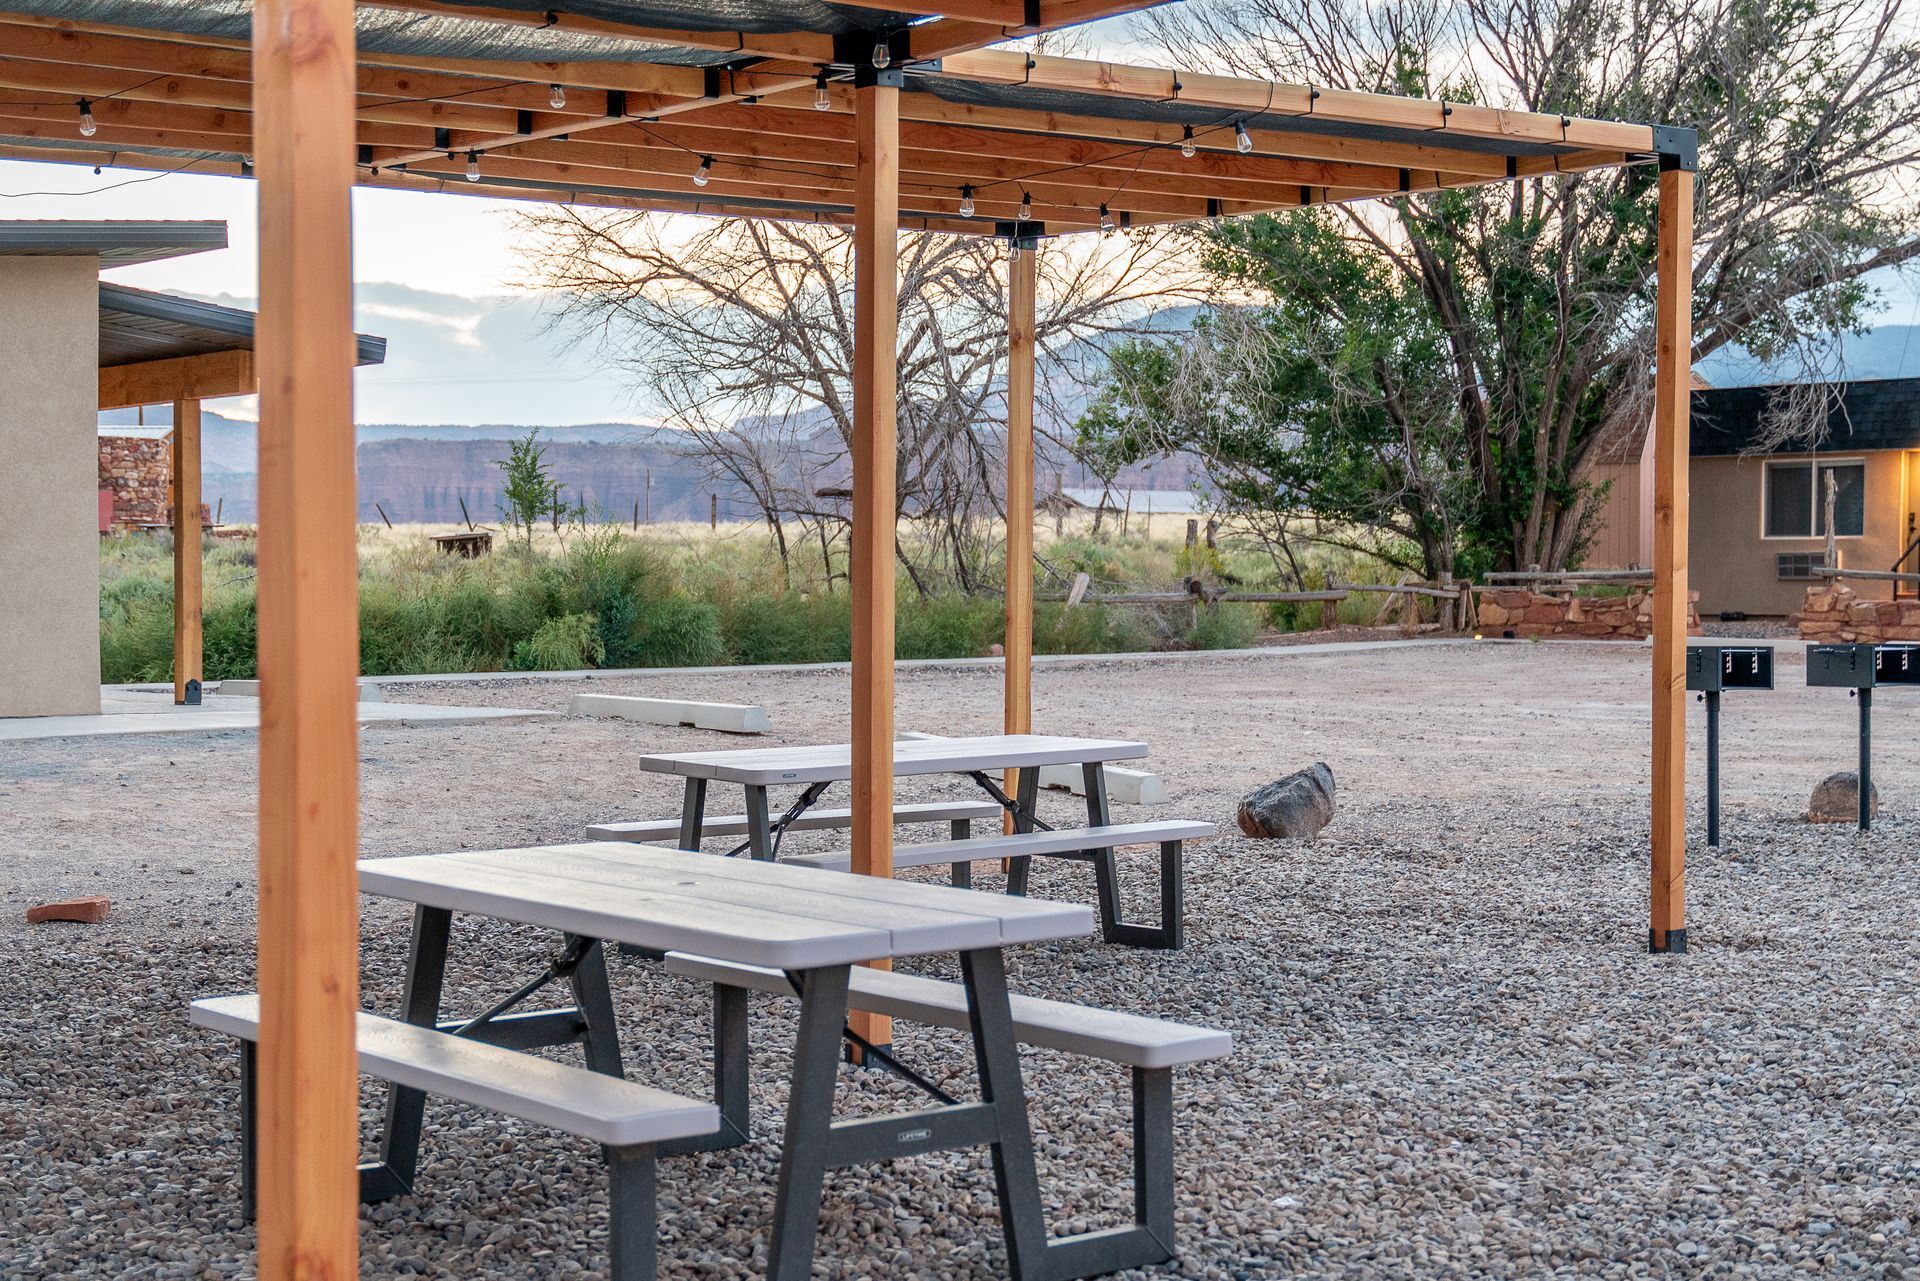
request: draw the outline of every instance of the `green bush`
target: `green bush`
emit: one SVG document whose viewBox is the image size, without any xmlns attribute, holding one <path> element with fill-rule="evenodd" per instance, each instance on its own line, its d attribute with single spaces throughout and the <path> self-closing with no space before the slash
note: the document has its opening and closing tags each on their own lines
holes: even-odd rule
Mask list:
<svg viewBox="0 0 1920 1281">
<path fill-rule="evenodd" d="M 208 681 L 257 678 L 257 603 L 254 585 L 249 583 L 223 588 L 212 593 L 203 606 L 203 678 Z"/>
<path fill-rule="evenodd" d="M 924 600 L 913 598 L 900 600 L 896 610 L 896 657 L 904 659 L 979 657 L 1004 636 L 1004 603 L 996 598 L 950 596 Z"/>
<path fill-rule="evenodd" d="M 1153 616 L 1134 606 L 1069 606 L 1056 602 L 1049 602 L 1036 607 L 1034 644 L 1036 653 L 1069 654 L 1142 652 L 1157 648 L 1159 637 Z"/>
<path fill-rule="evenodd" d="M 1242 604 L 1221 604 L 1200 609 L 1186 635 L 1187 642 L 1194 650 L 1214 650 L 1244 648 L 1258 638 L 1261 630 L 1261 621 L 1258 608 Z"/>
<path fill-rule="evenodd" d="M 587 614 L 567 614 L 549 620 L 541 625 L 530 638 L 515 645 L 510 666 L 515 670 L 534 671 L 557 671 L 576 670 L 598 665 L 604 657 L 594 618 Z"/>
<path fill-rule="evenodd" d="M 737 664 L 784 664 L 848 660 L 851 653 L 851 604 L 849 596 L 780 594 L 729 602 L 720 607 L 720 621 L 728 652 Z"/>
<path fill-rule="evenodd" d="M 669 597 L 648 603 L 638 609 L 636 623 L 632 630 L 634 659 L 630 665 L 665 667 L 672 666 L 714 666 L 728 663 L 727 643 L 722 635 L 719 611 L 712 605 L 677 597 Z"/>
</svg>

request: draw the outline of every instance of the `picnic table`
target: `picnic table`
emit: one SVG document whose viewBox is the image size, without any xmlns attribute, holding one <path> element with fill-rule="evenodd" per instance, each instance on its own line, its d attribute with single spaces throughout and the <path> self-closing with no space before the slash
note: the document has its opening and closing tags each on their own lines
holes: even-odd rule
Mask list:
<svg viewBox="0 0 1920 1281">
<path fill-rule="evenodd" d="M 801 1002 L 769 1254 L 771 1281 L 805 1281 L 811 1271 L 824 1171 L 941 1150 L 991 1147 L 1001 1215 L 1015 1277 L 1076 1278 L 1167 1256 L 1146 1227 L 1048 1241 L 1002 955 L 1006 946 L 1087 934 L 1094 918 L 1086 906 L 984 894 L 912 882 L 822 874 L 802 868 L 624 844 L 583 844 L 367 860 L 358 863 L 362 892 L 412 903 L 414 916 L 403 1010 L 406 1021 L 517 1049 L 579 1042 L 595 1072 L 623 1075 L 602 942 L 626 943 L 653 955 L 684 954 L 782 973 Z M 833 1121 L 833 1097 L 854 964 L 944 951 L 958 953 L 980 1083 L 980 1102 L 951 1101 L 916 1112 Z M 565 945 L 552 965 L 477 1017 L 442 1022 L 442 988 L 452 915 L 456 910 L 559 931 Z M 400 1195 L 411 1185 L 420 1141 L 424 1094 L 396 1084 L 390 1096 L 379 1162 L 363 1171 L 363 1197 Z M 553 981 L 571 986 L 572 1007 L 517 1013 L 516 1008 Z M 746 1141 L 739 1127 L 659 1151 L 709 1150 Z M 1051 763 L 1132 745 L 1030 748 Z M 719 1092 L 745 1098 L 744 1066 L 736 1080 L 716 1061 Z M 745 1050 L 744 1004 L 736 1029 L 716 1028 L 715 1053 L 734 1035 Z M 1171 1187 L 1170 1157 L 1155 1161 L 1155 1182 Z M 913 752 L 909 764 L 950 758 Z"/>
<path fill-rule="evenodd" d="M 709 787 L 714 781 L 743 787 L 749 831 L 743 848 L 757 860 L 776 859 L 781 835 L 834 784 L 852 778 L 852 749 L 850 743 L 714 751 L 653 753 L 638 758 L 641 769 L 685 778 L 680 837 L 682 849 L 698 850 Z M 1084 772 L 1088 826 L 1106 826 L 1109 816 L 1104 771 L 1106 762 L 1140 759 L 1149 754 L 1147 744 L 1135 741 L 1021 734 L 894 741 L 893 763 L 895 777 L 954 773 L 966 776 L 1014 816 L 1017 831 L 1033 828 L 1041 765 L 1079 765 Z M 776 819 L 770 814 L 769 787 L 799 784 L 803 789 L 794 803 Z M 991 777 L 992 772 L 1018 768 L 1017 796 L 1009 797 Z"/>
</svg>

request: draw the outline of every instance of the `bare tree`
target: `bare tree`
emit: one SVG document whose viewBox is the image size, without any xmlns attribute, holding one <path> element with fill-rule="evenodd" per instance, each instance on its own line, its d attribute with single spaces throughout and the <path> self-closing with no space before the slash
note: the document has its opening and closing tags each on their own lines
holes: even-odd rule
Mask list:
<svg viewBox="0 0 1920 1281">
<path fill-rule="evenodd" d="M 813 522 L 824 552 L 843 517 L 840 505 L 818 499 L 850 484 L 853 344 L 851 239 L 839 228 L 730 219 L 695 229 L 646 214 L 556 208 L 527 216 L 533 274 L 560 299 L 562 323 L 591 338 L 661 406 L 710 469 L 751 493 L 784 556 L 784 520 Z M 900 243 L 897 505 L 910 534 L 898 542 L 903 567 L 920 591 L 981 589 L 1005 510 L 1002 478 L 1006 343 L 1004 247 L 992 238 L 908 233 Z M 1165 235 L 1130 233 L 1049 243 L 1039 258 L 1037 429 L 1052 452 L 1063 451 L 1086 384 L 1102 366 L 1106 338 L 1133 332 L 1154 308 L 1195 295 L 1199 281 Z"/>
</svg>

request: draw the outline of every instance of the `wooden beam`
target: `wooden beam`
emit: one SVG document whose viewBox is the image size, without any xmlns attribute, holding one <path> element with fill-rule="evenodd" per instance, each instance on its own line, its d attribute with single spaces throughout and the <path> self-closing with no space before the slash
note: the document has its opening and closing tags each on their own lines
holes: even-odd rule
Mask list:
<svg viewBox="0 0 1920 1281">
<path fill-rule="evenodd" d="M 855 90 L 857 169 L 854 231 L 854 415 L 852 449 L 853 513 L 849 568 L 853 606 L 851 661 L 852 699 L 852 872 L 888 878 L 893 875 L 892 842 L 897 490 L 896 434 L 898 265 L 897 258 L 899 89 L 896 84 L 865 84 Z M 891 1041 L 891 1019 L 857 1010 L 850 1015 L 853 1030 L 877 1046 Z"/>
<path fill-rule="evenodd" d="M 173 685 L 175 705 L 200 702 L 199 685 L 203 679 L 202 652 L 202 525 L 201 428 L 200 401 L 188 398 L 174 401 L 170 483 L 172 510 L 174 605 Z"/>
<path fill-rule="evenodd" d="M 261 684 L 258 980 L 262 999 L 257 1084 L 258 1275 L 261 1281 L 350 1281 L 358 1276 L 358 1122 L 354 1022 L 358 1005 L 356 692 L 358 649 L 350 190 L 354 180 L 354 33 L 352 0 L 255 0 L 253 86 L 259 207 L 259 432 L 258 649 Z"/>
<path fill-rule="evenodd" d="M 179 36 L 169 39 L 152 32 L 134 36 L 87 31 L 72 23 L 56 26 L 20 21 L 12 14 L 0 14 L 0 49 L 11 56 L 72 65 L 245 82 L 252 78 L 252 62 L 246 50 L 217 40 L 193 44 Z M 573 87 L 698 98 L 704 93 L 705 77 L 703 69 L 652 63 L 478 59 L 359 50 L 358 58 L 367 66 L 445 73 L 475 79 L 472 88 L 525 80 L 539 86 L 561 79 Z"/>
<path fill-rule="evenodd" d="M 1006 465 L 1006 537 L 1003 726 L 1007 734 L 1025 734 L 1031 731 L 1031 686 L 1034 592 L 1033 569 L 1034 533 L 1034 398 L 1035 392 L 1037 263 L 1038 243 L 1016 247 L 1009 263 Z M 1018 770 L 1007 770 L 1003 784 L 1008 795 L 1018 795 Z"/>
<path fill-rule="evenodd" d="M 193 401 L 251 394 L 257 389 L 254 352 L 246 350 L 235 350 L 106 367 L 99 370 L 99 410 L 170 402 L 184 399 Z"/>
<path fill-rule="evenodd" d="M 1688 561 L 1693 202 L 1695 174 L 1688 168 L 1669 167 L 1663 160 L 1659 181 L 1656 266 L 1657 270 L 1654 437 L 1655 447 L 1653 641 L 1651 707 L 1652 743 L 1651 885 L 1649 950 L 1658 953 L 1686 951 L 1685 882 L 1686 831 L 1685 822 L 1686 718 L 1685 655 L 1689 609 Z"/>
</svg>

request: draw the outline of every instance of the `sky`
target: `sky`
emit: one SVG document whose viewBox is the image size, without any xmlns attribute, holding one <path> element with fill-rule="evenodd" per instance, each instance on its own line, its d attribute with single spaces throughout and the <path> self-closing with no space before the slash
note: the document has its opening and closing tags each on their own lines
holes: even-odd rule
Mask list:
<svg viewBox="0 0 1920 1281">
<path fill-rule="evenodd" d="M 650 406 L 596 353 L 550 330 L 550 303 L 531 288 L 515 244 L 515 216 L 525 204 L 465 196 L 357 188 L 354 193 L 356 323 L 360 330 L 389 338 L 388 363 L 358 374 L 356 417 L 362 423 L 458 424 L 635 422 L 648 420 Z M 255 298 L 257 253 L 256 186 L 247 180 L 184 174 L 156 175 L 110 169 L 98 175 L 83 167 L 0 160 L 0 217 L 19 219 L 223 219 L 229 226 L 230 249 L 112 271 L 105 277 L 120 283 L 252 307 Z M 1126 18 L 1087 27 L 1085 55 L 1151 63 L 1151 52 L 1130 39 Z M 1882 316 L 1888 324 L 1920 324 L 1920 277 L 1887 274 Z M 221 403 L 220 411 L 242 419 L 255 415 L 253 397 Z"/>
</svg>

